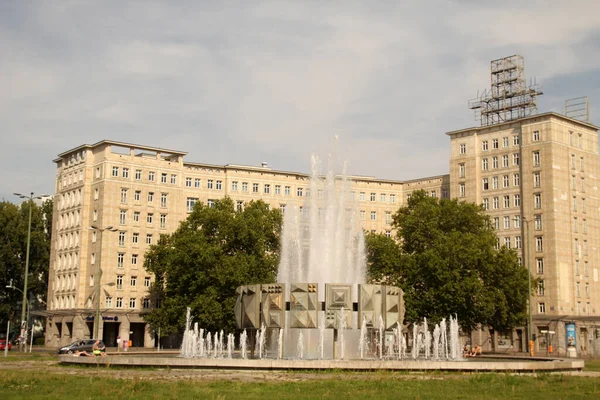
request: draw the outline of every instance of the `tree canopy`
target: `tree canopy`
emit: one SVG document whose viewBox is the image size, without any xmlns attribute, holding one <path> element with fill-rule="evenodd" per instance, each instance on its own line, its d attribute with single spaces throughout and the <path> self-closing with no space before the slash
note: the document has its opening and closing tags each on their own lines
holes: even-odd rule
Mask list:
<svg viewBox="0 0 600 400">
<path fill-rule="evenodd" d="M 450 315 L 456 315 L 463 329 L 471 329 L 480 324 L 489 326 L 499 331 L 506 331 L 524 322 L 528 293 L 528 271 L 519 265 L 516 251 L 503 247 L 496 249 L 497 237 L 488 217 L 481 206 L 452 199 L 429 198 L 423 190 L 412 193 L 406 205 L 398 210 L 393 217 L 393 226 L 398 234 L 395 240 L 377 235 L 367 237 L 369 272 L 370 279 L 400 285 L 405 292 L 406 320 L 414 322 L 426 317 L 434 323 Z"/>
<path fill-rule="evenodd" d="M 0 321 L 4 327 L 9 318 L 18 328 L 21 316 L 22 292 L 24 284 L 29 216 L 30 206 L 32 214 L 30 249 L 28 275 L 28 297 L 33 310 L 45 308 L 47 293 L 48 270 L 51 238 L 52 206 L 52 200 L 47 200 L 41 207 L 30 201 L 26 201 L 19 205 L 8 202 L 0 202 Z M 18 290 L 7 288 L 12 283 Z"/>
<path fill-rule="evenodd" d="M 280 236 L 282 219 L 280 210 L 269 210 L 267 204 L 260 200 L 246 203 L 243 210 L 238 210 L 230 198 L 215 201 L 213 208 L 198 202 L 193 211 L 174 233 L 167 235 L 162 235 L 157 244 L 152 246 L 145 255 L 145 268 L 155 274 L 155 283 L 150 294 L 154 307 L 144 317 L 154 329 L 160 328 L 164 334 L 183 330 L 185 320 L 186 308 L 190 307 L 194 320 L 203 328 L 214 331 L 222 329 L 231 330 L 235 327 L 234 308 L 236 297 L 235 289 L 241 285 L 256 283 L 270 283 L 275 281 L 279 258 Z"/>
</svg>

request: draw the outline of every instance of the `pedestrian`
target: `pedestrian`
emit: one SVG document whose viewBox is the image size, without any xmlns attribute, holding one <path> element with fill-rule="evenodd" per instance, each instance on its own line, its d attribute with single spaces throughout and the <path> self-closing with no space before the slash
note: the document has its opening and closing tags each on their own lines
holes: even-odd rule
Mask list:
<svg viewBox="0 0 600 400">
<path fill-rule="evenodd" d="M 120 337 L 120 336 L 121 335 L 117 336 L 117 341 L 116 339 L 117 346 L 117 350 L 119 353 L 121 344 L 122 341 Z"/>
<path fill-rule="evenodd" d="M 124 339 L 122 340 L 123 344 L 123 348 L 124 352 L 127 352 L 128 350 L 128 340 Z"/>
</svg>

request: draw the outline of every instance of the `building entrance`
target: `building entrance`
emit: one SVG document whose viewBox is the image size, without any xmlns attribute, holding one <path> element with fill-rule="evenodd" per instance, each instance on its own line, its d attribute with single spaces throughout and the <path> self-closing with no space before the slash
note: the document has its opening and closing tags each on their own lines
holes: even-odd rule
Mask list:
<svg viewBox="0 0 600 400">
<path fill-rule="evenodd" d="M 144 323 L 130 323 L 130 331 L 132 332 L 130 336 L 130 340 L 132 341 L 132 347 L 143 347 L 144 345 L 145 328 L 146 324 Z"/>
</svg>

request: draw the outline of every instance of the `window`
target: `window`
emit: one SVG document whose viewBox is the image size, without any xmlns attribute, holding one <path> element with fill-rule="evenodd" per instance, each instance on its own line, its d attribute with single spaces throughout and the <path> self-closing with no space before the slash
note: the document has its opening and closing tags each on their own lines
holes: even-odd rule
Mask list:
<svg viewBox="0 0 600 400">
<path fill-rule="evenodd" d="M 137 283 L 137 276 L 131 276 L 130 281 L 130 286 L 135 287 Z"/>
<path fill-rule="evenodd" d="M 123 275 L 117 275 L 116 278 L 116 289 L 122 289 L 123 287 Z"/>
<path fill-rule="evenodd" d="M 489 184 L 488 179 L 487 177 L 482 179 L 482 186 L 484 191 L 489 189 Z M 463 197 L 465 196 L 460 196 Z"/>
<path fill-rule="evenodd" d="M 576 233 L 578 232 L 578 221 L 576 217 L 573 220 L 573 232 Z"/>
<path fill-rule="evenodd" d="M 238 190 L 238 181 L 232 181 L 231 189 L 233 192 L 237 192 Z"/>
<path fill-rule="evenodd" d="M 542 215 L 540 214 L 535 214 L 534 216 L 534 220 L 535 230 L 542 230 Z"/>
<path fill-rule="evenodd" d="M 365 201 L 366 199 L 366 193 L 364 192 L 360 192 L 359 196 L 359 200 L 361 201 Z"/>
<path fill-rule="evenodd" d="M 576 297 L 581 297 L 581 287 L 580 282 L 576 282 Z"/>
<path fill-rule="evenodd" d="M 117 297 L 116 300 L 116 308 L 122 308 L 123 298 L 121 297 Z"/>
<path fill-rule="evenodd" d="M 153 213 L 148 213 L 147 216 L 147 222 L 148 224 L 152 224 L 153 222 Z"/>
<path fill-rule="evenodd" d="M 370 200 L 371 202 L 375 202 L 376 200 L 376 193 L 370 193 Z"/>
<path fill-rule="evenodd" d="M 188 197 L 186 201 L 186 208 L 187 212 L 192 212 L 197 201 L 198 203 L 199 199 L 198 198 L 194 198 Z"/>
<path fill-rule="evenodd" d="M 118 177 L 119 175 L 119 167 L 112 167 L 112 176 L 114 177 Z"/>
<path fill-rule="evenodd" d="M 437 196 L 437 194 L 435 190 L 432 190 L 430 194 L 430 195 L 432 198 L 436 198 Z"/>
<path fill-rule="evenodd" d="M 190 177 L 186 177 L 185 184 L 186 187 L 192 187 L 192 178 Z"/>
<path fill-rule="evenodd" d="M 493 198 L 493 209 L 498 209 L 499 207 L 499 196 L 498 198 L 497 196 Z"/>
<path fill-rule="evenodd" d="M 131 264 L 133 265 L 137 265 L 138 261 L 138 255 L 136 254 L 132 254 Z"/>
<path fill-rule="evenodd" d="M 518 135 L 513 135 L 513 145 L 516 146 L 520 144 L 520 139 Z"/>
<path fill-rule="evenodd" d="M 139 242 L 139 233 L 135 232 L 132 235 L 132 243 L 134 244 L 138 244 Z"/>
<path fill-rule="evenodd" d="M 142 170 L 138 169 L 136 169 L 135 174 L 135 180 L 141 180 Z"/>
<path fill-rule="evenodd" d="M 466 195 L 466 188 L 465 183 L 460 183 L 459 186 L 459 197 L 465 197 Z"/>
<path fill-rule="evenodd" d="M 141 191 L 137 190 L 134 193 L 134 201 L 139 202 L 141 197 Z"/>
<path fill-rule="evenodd" d="M 380 194 L 380 201 L 383 203 L 387 202 L 386 201 L 386 194 Z M 434 197 L 435 197 L 435 195 L 431 196 Z M 434 191 L 433 193 L 435 193 Z"/>
<path fill-rule="evenodd" d="M 575 160 L 575 155 L 573 154 L 571 154 L 571 169 L 575 170 L 574 169 L 576 168 L 575 163 L 576 165 Z"/>
<path fill-rule="evenodd" d="M 584 198 L 582 198 L 582 213 L 586 213 L 586 199 Z"/>
<path fill-rule="evenodd" d="M 208 180 L 207 181 L 207 189 L 213 189 L 214 184 L 214 180 L 210 179 Z"/>
<path fill-rule="evenodd" d="M 286 204 L 280 204 L 279 208 L 283 216 L 285 214 Z"/>
<path fill-rule="evenodd" d="M 218 190 L 222 190 L 222 182 L 221 180 L 217 180 L 215 185 L 215 189 Z"/>
<path fill-rule="evenodd" d="M 539 130 L 535 130 L 537 131 L 533 131 L 533 141 L 539 141 L 540 139 L 540 134 Z"/>
<path fill-rule="evenodd" d="M 148 297 L 144 297 L 146 298 L 143 298 L 143 308 L 146 309 L 150 308 L 150 299 Z"/>
<path fill-rule="evenodd" d="M 520 158 L 519 153 L 514 153 L 513 156 L 513 164 L 514 166 L 518 166 L 519 164 Z"/>
<path fill-rule="evenodd" d="M 503 200 L 504 209 L 505 208 L 509 208 L 510 206 L 510 196 L 508 195 L 504 195 Z"/>
<path fill-rule="evenodd" d="M 148 276 L 144 278 L 144 287 L 150 287 L 151 285 L 151 277 L 148 277 Z"/>
<path fill-rule="evenodd" d="M 582 134 L 578 134 L 578 147 L 581 148 L 582 148 Z"/>
<path fill-rule="evenodd" d="M 587 278 L 589 275 L 589 266 L 588 261 L 584 261 L 584 274 Z"/>
<path fill-rule="evenodd" d="M 516 236 L 515 239 L 515 248 L 519 249 L 522 248 L 522 243 L 521 236 Z"/>
<path fill-rule="evenodd" d="M 122 177 L 124 178 L 128 178 L 129 176 L 129 168 L 123 168 L 122 173 Z"/>
<path fill-rule="evenodd" d="M 133 215 L 133 221 L 135 222 L 139 222 L 140 212 L 136 211 L 135 211 Z"/>
<path fill-rule="evenodd" d="M 583 173 L 584 169 L 584 158 L 582 157 L 580 157 L 580 171 L 582 171 Z"/>
<path fill-rule="evenodd" d="M 517 186 L 516 187 L 520 186 L 520 175 L 518 173 L 514 173 L 516 174 L 513 174 L 513 186 Z"/>
<path fill-rule="evenodd" d="M 112 306 L 112 298 L 111 296 L 107 296 L 105 299 L 105 308 L 111 308 Z"/>
<path fill-rule="evenodd" d="M 585 295 L 586 297 L 590 297 L 590 287 L 589 283 L 585 283 Z"/>
<path fill-rule="evenodd" d="M 303 188 L 297 188 L 297 195 L 298 197 L 302 197 L 303 193 Z"/>
<path fill-rule="evenodd" d="M 360 216 L 360 220 L 364 221 L 365 219 L 366 221 L 366 212 L 364 210 L 360 210 L 359 214 Z"/>
<path fill-rule="evenodd" d="M 465 165 L 464 163 L 460 163 L 459 166 L 459 176 L 460 178 L 464 178 L 465 177 L 465 173 L 466 169 L 465 170 Z"/>
<path fill-rule="evenodd" d="M 488 158 L 483 158 L 482 161 L 482 170 L 486 171 L 487 169 L 488 171 Z M 463 163 L 462 165 L 464 165 Z M 462 177 L 464 177 L 463 175 Z"/>
<path fill-rule="evenodd" d="M 520 194 L 515 194 L 514 197 L 514 207 L 520 207 Z"/>
<path fill-rule="evenodd" d="M 130 298 L 129 303 L 129 307 L 131 308 L 135 308 L 136 306 L 136 298 Z"/>
<path fill-rule="evenodd" d="M 540 252 L 543 251 L 543 237 L 539 236 L 537 236 L 535 237 L 536 247 L 536 251 Z"/>
<path fill-rule="evenodd" d="M 540 187 L 541 185 L 541 177 L 540 172 L 534 172 L 533 175 L 533 183 L 534 187 Z"/>
<path fill-rule="evenodd" d="M 489 208 L 489 200 L 488 198 L 484 198 L 483 201 L 483 206 L 484 210 L 488 210 Z"/>
<path fill-rule="evenodd" d="M 509 167 L 509 156 L 507 155 L 503 155 L 502 158 L 502 166 L 505 168 Z"/>
<path fill-rule="evenodd" d="M 535 193 L 534 196 L 534 208 L 538 209 L 542 207 L 542 202 L 541 193 Z"/>
<path fill-rule="evenodd" d="M 510 138 L 506 137 L 501 138 L 503 139 L 503 147 L 508 147 L 509 145 L 509 139 Z"/>
<path fill-rule="evenodd" d="M 462 143 L 464 144 L 460 144 L 459 149 L 460 154 L 466 154 L 466 144 Z"/>
<path fill-rule="evenodd" d="M 583 176 L 581 179 L 581 192 L 585 192 L 585 187 L 584 183 L 585 183 Z"/>
<path fill-rule="evenodd" d="M 499 143 L 498 139 L 493 139 L 492 142 L 492 148 L 494 149 L 498 149 L 499 147 Z"/>
<path fill-rule="evenodd" d="M 263 188 L 264 192 L 264 194 L 270 194 L 270 184 L 265 184 Z"/>
<path fill-rule="evenodd" d="M 498 189 L 499 185 L 499 181 L 498 176 L 494 176 L 492 179 L 492 185 L 493 189 Z"/>
<path fill-rule="evenodd" d="M 164 208 L 165 207 L 167 207 L 167 194 L 165 193 L 161 193 L 161 197 L 160 206 Z"/>
<path fill-rule="evenodd" d="M 155 172 L 153 171 L 149 171 L 148 180 L 150 181 L 154 181 L 155 179 Z"/>
<path fill-rule="evenodd" d="M 544 259 L 542 258 L 536 258 L 536 265 L 537 273 L 540 274 L 544 274 Z"/>
<path fill-rule="evenodd" d="M 503 217 L 504 221 L 504 229 L 510 229 L 510 216 L 505 216 Z"/>
<path fill-rule="evenodd" d="M 121 195 L 120 199 L 122 204 L 126 203 L 127 201 L 127 189 L 123 188 L 121 190 Z"/>
<path fill-rule="evenodd" d="M 482 151 L 487 151 L 488 149 L 488 141 L 486 140 L 484 141 L 482 141 Z"/>
<path fill-rule="evenodd" d="M 153 238 L 152 234 L 147 234 L 146 237 L 146 243 L 147 245 L 151 245 L 152 243 L 152 236 Z"/>
<path fill-rule="evenodd" d="M 544 296 L 545 290 L 545 284 L 544 280 L 539 280 L 538 282 L 537 295 L 540 296 Z"/>
<path fill-rule="evenodd" d="M 98 200 L 99 198 L 99 190 L 97 187 L 94 191 L 94 200 Z"/>
<path fill-rule="evenodd" d="M 508 175 L 504 175 L 503 178 L 503 188 L 505 188 L 509 187 L 509 177 Z"/>
<path fill-rule="evenodd" d="M 167 183 L 167 173 L 161 173 L 161 183 Z"/>
<path fill-rule="evenodd" d="M 533 166 L 540 166 L 540 153 L 539 151 L 535 151 L 531 154 L 533 155 Z"/>
<path fill-rule="evenodd" d="M 584 218 L 582 221 L 582 231 L 585 235 L 587 232 L 587 222 Z"/>
<path fill-rule="evenodd" d="M 120 246 L 124 246 L 125 244 L 125 239 L 126 233 L 124 231 L 120 231 L 118 235 L 118 245 Z"/>
<path fill-rule="evenodd" d="M 514 227 L 516 228 L 520 228 L 521 224 L 520 223 L 520 219 L 521 219 L 520 215 L 515 215 L 513 219 L 514 223 Z"/>
<path fill-rule="evenodd" d="M 242 192 L 246 193 L 248 190 L 248 182 L 242 182 Z"/>
<path fill-rule="evenodd" d="M 504 240 L 504 246 L 507 248 L 511 248 L 511 238 L 509 237 L 505 237 Z"/>
<path fill-rule="evenodd" d="M 275 193 L 276 195 L 280 195 L 281 193 L 281 185 L 275 185 Z"/>
<path fill-rule="evenodd" d="M 171 178 L 170 180 L 171 184 L 176 184 L 176 180 L 177 176 L 176 174 L 171 174 Z"/>
<path fill-rule="evenodd" d="M 153 198 L 154 194 L 153 192 L 148 192 L 148 196 L 147 198 L 149 203 L 153 202 Z"/>
<path fill-rule="evenodd" d="M 200 188 L 201 186 L 201 179 L 199 178 L 195 178 L 194 181 L 194 187 L 196 188 Z"/>
<path fill-rule="evenodd" d="M 499 164 L 498 163 L 498 158 L 499 157 L 495 156 L 493 157 L 492 158 L 492 167 L 493 169 L 497 169 Z"/>
<path fill-rule="evenodd" d="M 376 211 L 371 211 L 370 216 L 371 221 L 375 221 L 376 219 Z"/>
<path fill-rule="evenodd" d="M 124 258 L 125 254 L 123 253 L 118 253 L 117 262 L 117 267 L 119 268 L 123 268 L 124 264 Z"/>
<path fill-rule="evenodd" d="M 545 314 L 546 312 L 546 307 L 544 302 L 540 302 L 539 304 L 538 302 L 538 312 L 541 314 Z"/>
<path fill-rule="evenodd" d="M 385 213 L 385 221 L 386 225 L 390 225 L 392 221 L 392 217 L 391 212 L 387 211 Z"/>
<path fill-rule="evenodd" d="M 291 192 L 291 187 L 289 186 L 285 186 L 284 191 L 284 195 L 289 196 L 290 196 Z"/>
<path fill-rule="evenodd" d="M 96 177 L 96 178 L 100 178 L 101 174 L 101 170 L 100 167 L 97 167 L 95 171 Z"/>
<path fill-rule="evenodd" d="M 167 215 L 165 214 L 161 214 L 160 217 L 160 228 L 164 229 L 166 228 L 167 220 Z M 211 207 L 214 207 L 214 202 L 213 200 L 213 205 L 211 206 L 210 203 L 212 200 L 208 200 L 209 206 Z"/>
<path fill-rule="evenodd" d="M 119 220 L 121 225 L 124 225 L 126 222 L 126 215 L 127 211 L 125 210 L 120 210 Z"/>
<path fill-rule="evenodd" d="M 494 229 L 497 230 L 501 229 L 500 228 L 500 221 L 499 217 L 494 217 L 493 220 Z"/>
<path fill-rule="evenodd" d="M 583 243 L 583 255 L 586 256 L 588 255 L 588 245 L 587 240 L 584 240 Z"/>
<path fill-rule="evenodd" d="M 311 192 L 310 188 L 306 188 L 305 195 L 305 197 L 309 197 L 311 196 Z"/>
<path fill-rule="evenodd" d="M 386 237 L 390 238 L 391 236 L 391 231 L 387 230 L 385 232 L 385 237 Z"/>
</svg>

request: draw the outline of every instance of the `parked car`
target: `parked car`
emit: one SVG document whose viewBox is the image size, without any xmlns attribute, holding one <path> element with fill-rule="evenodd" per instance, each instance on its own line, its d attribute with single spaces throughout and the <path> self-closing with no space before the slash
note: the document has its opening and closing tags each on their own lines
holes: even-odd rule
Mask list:
<svg viewBox="0 0 600 400">
<path fill-rule="evenodd" d="M 4 351 L 5 350 L 7 341 L 5 339 L 1 339 L 0 342 L 0 351 Z M 8 343 L 8 350 L 10 350 L 12 349 L 12 345 L 9 341 Z"/>
<path fill-rule="evenodd" d="M 70 344 L 59 349 L 58 354 L 72 354 L 76 351 L 85 351 L 89 353 L 93 352 L 93 346 L 97 339 L 86 339 L 82 340 L 78 340 Z M 104 353 L 105 347 L 104 343 L 100 340 L 99 347 Z"/>
</svg>

